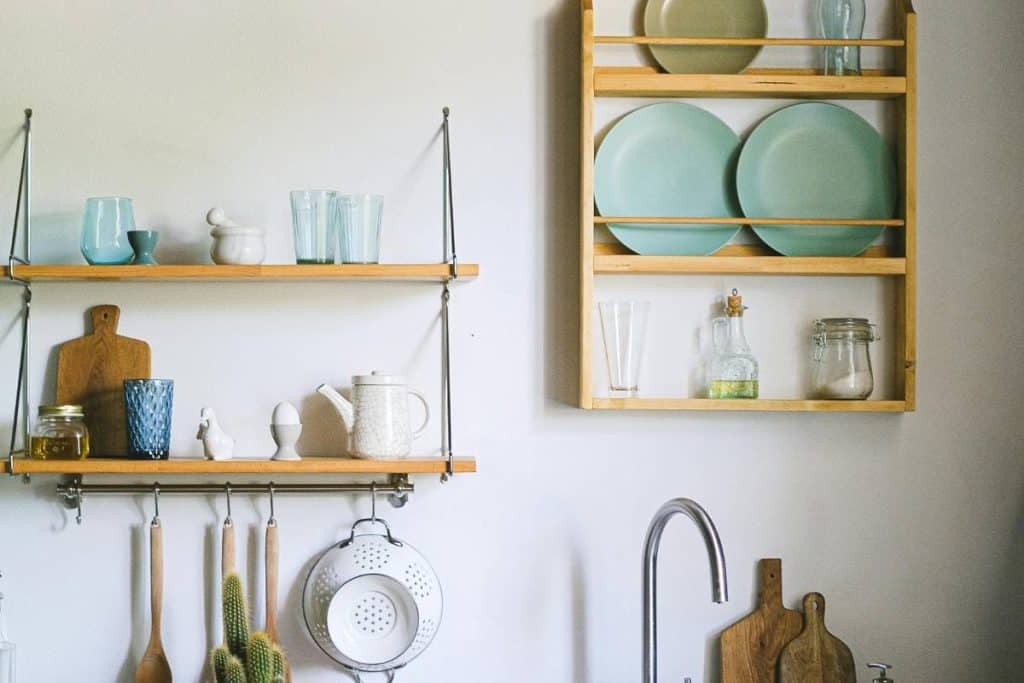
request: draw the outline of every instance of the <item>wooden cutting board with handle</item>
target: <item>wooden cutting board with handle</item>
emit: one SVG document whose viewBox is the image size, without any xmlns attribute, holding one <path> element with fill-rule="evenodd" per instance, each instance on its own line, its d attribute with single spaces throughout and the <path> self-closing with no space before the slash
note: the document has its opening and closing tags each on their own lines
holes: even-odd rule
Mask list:
<svg viewBox="0 0 1024 683">
<path fill-rule="evenodd" d="M 785 646 L 799 635 L 804 622 L 798 611 L 786 609 L 782 601 L 782 572 L 780 559 L 761 559 L 758 564 L 759 584 L 758 604 L 754 612 L 724 630 L 721 636 L 722 683 L 775 683 L 778 659 Z"/>
<path fill-rule="evenodd" d="M 84 408 L 86 424 L 90 434 L 90 453 L 95 456 L 126 456 L 128 452 L 123 387 L 124 379 L 151 378 L 151 353 L 149 345 L 144 341 L 116 335 L 120 311 L 115 305 L 100 305 L 89 309 L 94 332 L 62 344 L 58 347 L 56 403 L 61 404 L 80 404 Z"/>
<path fill-rule="evenodd" d="M 820 593 L 809 593 L 803 600 L 805 625 L 800 635 L 785 647 L 779 661 L 779 683 L 856 683 L 855 665 L 851 651 L 845 644 L 829 632 L 824 624 L 825 599 Z"/>
</svg>

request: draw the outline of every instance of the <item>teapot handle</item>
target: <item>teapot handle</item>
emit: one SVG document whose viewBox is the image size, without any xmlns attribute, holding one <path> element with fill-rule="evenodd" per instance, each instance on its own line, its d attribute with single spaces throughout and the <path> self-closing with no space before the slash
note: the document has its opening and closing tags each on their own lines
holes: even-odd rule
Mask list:
<svg viewBox="0 0 1024 683">
<path fill-rule="evenodd" d="M 425 432 L 430 418 L 430 412 L 429 405 L 424 395 L 416 389 L 409 388 L 408 393 L 418 399 L 422 403 L 424 410 L 424 418 L 422 424 L 417 429 L 412 432 L 412 438 L 417 438 Z"/>
</svg>

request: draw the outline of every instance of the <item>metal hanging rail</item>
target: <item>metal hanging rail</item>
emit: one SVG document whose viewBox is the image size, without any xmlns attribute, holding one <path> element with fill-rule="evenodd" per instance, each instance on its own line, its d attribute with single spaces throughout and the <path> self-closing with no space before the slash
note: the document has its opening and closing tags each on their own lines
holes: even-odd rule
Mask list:
<svg viewBox="0 0 1024 683">
<path fill-rule="evenodd" d="M 277 483 L 259 484 L 205 483 L 163 484 L 156 482 L 149 484 L 85 484 L 78 475 L 66 483 L 58 484 L 56 494 L 66 508 L 77 510 L 76 523 L 82 524 L 82 508 L 84 497 L 91 495 L 156 495 L 169 494 L 224 495 L 229 497 L 236 494 L 253 495 L 304 494 L 370 494 L 375 504 L 377 494 L 387 494 L 392 505 L 401 508 L 408 500 L 409 494 L 415 492 L 415 487 L 404 474 L 390 476 L 387 483 Z"/>
<path fill-rule="evenodd" d="M 6 282 L 20 286 L 23 290 L 21 341 L 10 442 L 7 457 L 8 471 L 14 476 L 14 457 L 28 448 L 30 395 L 28 379 L 30 339 L 30 321 L 32 296 L 31 283 L 17 276 L 17 265 L 31 265 L 31 127 L 32 109 L 24 109 L 24 142 L 10 247 Z M 18 256 L 19 217 L 23 226 L 22 239 L 23 258 Z M 19 430 L 22 438 L 22 450 L 16 449 Z"/>
</svg>

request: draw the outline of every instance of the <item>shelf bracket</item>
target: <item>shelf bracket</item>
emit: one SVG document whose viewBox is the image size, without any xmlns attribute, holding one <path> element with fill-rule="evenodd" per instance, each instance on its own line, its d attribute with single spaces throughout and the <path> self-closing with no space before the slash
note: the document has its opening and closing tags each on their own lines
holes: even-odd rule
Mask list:
<svg viewBox="0 0 1024 683">
<path fill-rule="evenodd" d="M 29 409 L 30 405 L 29 376 L 30 321 L 32 292 L 30 283 L 16 274 L 18 265 L 31 265 L 31 127 L 32 109 L 24 109 L 24 140 L 8 263 L 6 283 L 20 286 L 23 291 L 19 361 L 10 442 L 7 457 L 7 470 L 14 477 L 14 458 L 28 450 L 29 432 Z M 22 229 L 21 237 L 23 256 L 18 256 L 19 218 Z M 17 446 L 19 430 L 22 438 L 22 449 L 18 451 Z M 28 481 L 27 475 L 23 480 Z"/>
<path fill-rule="evenodd" d="M 446 460 L 446 470 L 441 476 L 441 482 L 447 482 L 454 474 L 454 463 L 452 429 L 451 360 L 450 342 L 449 305 L 451 295 L 449 280 L 453 281 L 459 278 L 454 213 L 454 196 L 452 174 L 450 135 L 450 108 L 446 106 L 443 110 L 442 136 L 443 140 L 443 222 L 444 233 L 443 248 L 444 259 L 451 269 L 450 278 L 442 283 L 441 310 L 442 422 L 441 420 L 442 434 L 441 445 L 442 455 Z"/>
<path fill-rule="evenodd" d="M 83 519 L 82 508 L 86 495 L 153 495 L 160 494 L 225 495 L 230 488 L 230 495 L 259 495 L 274 496 L 294 494 L 311 495 L 344 494 L 388 494 L 388 500 L 395 508 L 404 506 L 415 489 L 407 474 L 391 474 L 386 483 L 282 483 L 230 484 L 205 483 L 163 484 L 156 482 L 149 484 L 85 484 L 81 475 L 71 475 L 56 487 L 57 498 L 65 508 L 76 511 L 76 523 L 81 524 Z"/>
</svg>

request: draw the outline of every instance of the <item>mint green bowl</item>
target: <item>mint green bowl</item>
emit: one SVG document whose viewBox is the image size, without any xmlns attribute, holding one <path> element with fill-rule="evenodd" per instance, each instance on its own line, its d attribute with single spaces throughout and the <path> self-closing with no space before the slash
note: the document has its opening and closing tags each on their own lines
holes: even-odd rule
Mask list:
<svg viewBox="0 0 1024 683">
<path fill-rule="evenodd" d="M 737 217 L 741 215 L 735 195 L 734 170 L 740 142 L 738 136 L 722 121 L 703 109 L 689 104 L 671 102 L 645 106 L 626 115 L 615 124 L 603 140 L 596 155 L 594 173 L 594 194 L 600 215 L 626 217 Z M 713 253 L 729 241 L 740 229 L 739 225 L 715 225 L 609 224 L 611 233 L 629 249 L 641 255 L 705 255 Z"/>
<path fill-rule="evenodd" d="M 749 136 L 740 154 L 736 178 L 737 192 L 745 216 L 776 218 L 889 219 L 894 216 L 898 190 L 894 158 L 876 129 L 861 117 L 846 108 L 822 102 L 809 102 L 786 107 L 765 118 Z M 777 225 L 755 225 L 753 230 L 769 247 L 786 256 L 856 256 L 868 248 L 882 233 L 883 227 L 848 227 Z"/>
</svg>

